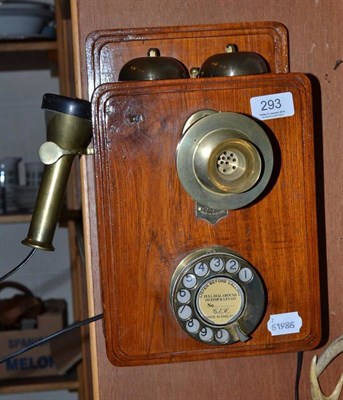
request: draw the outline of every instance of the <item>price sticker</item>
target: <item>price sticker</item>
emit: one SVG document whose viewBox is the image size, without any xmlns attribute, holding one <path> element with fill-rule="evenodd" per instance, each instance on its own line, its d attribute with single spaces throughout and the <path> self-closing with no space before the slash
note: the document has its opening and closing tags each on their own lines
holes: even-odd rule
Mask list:
<svg viewBox="0 0 343 400">
<path fill-rule="evenodd" d="M 291 92 L 283 92 L 285 93 L 280 93 L 254 97 L 250 99 L 250 103 L 252 116 L 260 120 L 266 120 L 287 117 L 294 115 L 294 108 L 293 97 Z"/>
<path fill-rule="evenodd" d="M 269 332 L 270 332 L 272 336 L 285 335 L 290 334 L 299 333 L 302 325 L 302 320 L 298 313 L 299 312 L 289 312 L 291 313 L 286 313 L 270 315 L 270 318 L 267 324 L 267 328 Z"/>
</svg>

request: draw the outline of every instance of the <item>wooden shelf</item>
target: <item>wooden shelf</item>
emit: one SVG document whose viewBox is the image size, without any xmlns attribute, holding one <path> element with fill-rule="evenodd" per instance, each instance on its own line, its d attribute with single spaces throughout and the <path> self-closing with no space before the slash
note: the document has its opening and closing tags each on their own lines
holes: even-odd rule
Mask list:
<svg viewBox="0 0 343 400">
<path fill-rule="evenodd" d="M 0 40 L 0 53 L 5 58 L 4 71 L 50 69 L 51 75 L 59 77 L 60 94 L 71 97 L 75 97 L 74 56 L 72 34 L 75 34 L 70 15 L 71 2 L 67 0 L 55 0 L 56 41 L 43 38 L 19 40 Z M 68 206 L 75 210 L 63 210 L 59 219 L 59 226 L 68 228 L 71 268 L 71 284 L 73 301 L 74 317 L 81 320 L 87 316 L 87 307 L 85 273 L 83 255 L 78 253 L 83 244 L 80 238 L 80 225 L 78 221 L 82 221 L 81 211 L 74 211 L 80 207 L 79 182 L 78 168 L 74 166 L 72 174 L 72 182 L 68 191 Z M 82 361 L 75 366 L 73 376 L 64 376 L 53 378 L 48 377 L 37 379 L 0 380 L 0 398 L 5 394 L 65 390 L 78 392 L 78 399 L 83 400 L 90 400 L 92 396 L 92 386 L 90 352 L 88 340 L 87 327 L 82 334 L 81 346 L 82 350 Z M 19 211 L 15 214 L 0 214 L 0 224 L 17 224 L 22 223 L 29 224 L 33 213 Z M 36 398 L 33 393 L 29 398 Z M 65 352 L 62 348 L 59 352 Z M 2 228 L 7 229 L 8 225 Z"/>
<path fill-rule="evenodd" d="M 55 377 L 51 377 L 23 379 L 9 380 L 0 381 L 0 394 L 10 394 L 16 393 L 37 392 L 46 391 L 61 390 L 65 390 L 76 391 L 80 388 L 75 374 L 69 376 Z"/>
<path fill-rule="evenodd" d="M 25 223 L 30 222 L 31 218 L 32 215 L 30 214 L 2 214 L 4 215 L 0 215 L 0 224 L 20 223 Z"/>
<path fill-rule="evenodd" d="M 15 52 L 19 51 L 23 52 L 40 51 L 57 51 L 57 41 L 55 40 L 12 40 L 10 41 L 0 41 L 0 52 Z"/>
<path fill-rule="evenodd" d="M 0 214 L 0 224 L 26 223 L 30 222 L 31 220 L 32 214 Z M 63 210 L 61 213 L 59 221 L 62 225 L 71 220 L 75 220 L 83 218 L 82 217 L 82 215 L 81 210 Z"/>
</svg>

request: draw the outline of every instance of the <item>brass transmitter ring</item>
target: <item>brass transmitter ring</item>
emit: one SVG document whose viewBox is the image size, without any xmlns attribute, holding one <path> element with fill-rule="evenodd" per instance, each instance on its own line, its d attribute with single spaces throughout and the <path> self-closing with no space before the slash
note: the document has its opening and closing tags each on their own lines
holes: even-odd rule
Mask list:
<svg viewBox="0 0 343 400">
<path fill-rule="evenodd" d="M 241 114 L 229 112 L 217 112 L 213 110 L 200 110 L 192 115 L 185 123 L 182 137 L 178 145 L 176 158 L 178 175 L 183 187 L 192 198 L 199 203 L 216 210 L 232 210 L 243 207 L 253 201 L 262 193 L 269 181 L 273 170 L 273 150 L 266 132 L 252 119 Z"/>
</svg>

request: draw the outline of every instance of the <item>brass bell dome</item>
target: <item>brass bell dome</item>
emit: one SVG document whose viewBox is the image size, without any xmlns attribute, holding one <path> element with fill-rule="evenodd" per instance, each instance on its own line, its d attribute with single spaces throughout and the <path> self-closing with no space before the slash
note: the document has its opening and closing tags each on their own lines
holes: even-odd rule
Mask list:
<svg viewBox="0 0 343 400">
<path fill-rule="evenodd" d="M 189 73 L 187 67 L 175 58 L 160 56 L 160 51 L 156 48 L 152 48 L 148 50 L 147 57 L 141 57 L 133 59 L 126 63 L 122 68 L 119 74 L 119 81 L 139 81 L 154 80 L 177 79 L 189 78 Z"/>
<path fill-rule="evenodd" d="M 202 65 L 199 73 L 199 77 L 220 77 L 227 76 L 250 75 L 270 72 L 268 66 L 264 59 L 258 54 L 254 52 L 241 51 L 237 51 L 235 45 L 227 44 L 225 53 L 216 54 L 208 58 Z"/>
</svg>

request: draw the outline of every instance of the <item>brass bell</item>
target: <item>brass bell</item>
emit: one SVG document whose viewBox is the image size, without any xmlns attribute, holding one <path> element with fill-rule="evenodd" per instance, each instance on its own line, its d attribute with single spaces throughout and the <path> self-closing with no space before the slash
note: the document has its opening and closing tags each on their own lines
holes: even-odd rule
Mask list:
<svg viewBox="0 0 343 400">
<path fill-rule="evenodd" d="M 119 74 L 118 81 L 139 81 L 154 80 L 177 79 L 189 78 L 189 72 L 185 65 L 176 59 L 171 57 L 166 57 L 160 56 L 160 51 L 156 48 L 152 48 L 148 50 L 147 57 L 141 57 L 133 59 L 126 63 L 122 68 Z"/>
<path fill-rule="evenodd" d="M 268 66 L 264 59 L 258 54 L 254 52 L 241 51 L 237 51 L 235 45 L 227 44 L 225 53 L 216 54 L 208 58 L 202 65 L 199 73 L 199 77 L 220 77 L 227 76 L 250 75 L 254 74 L 267 73 L 269 70 Z"/>
</svg>

